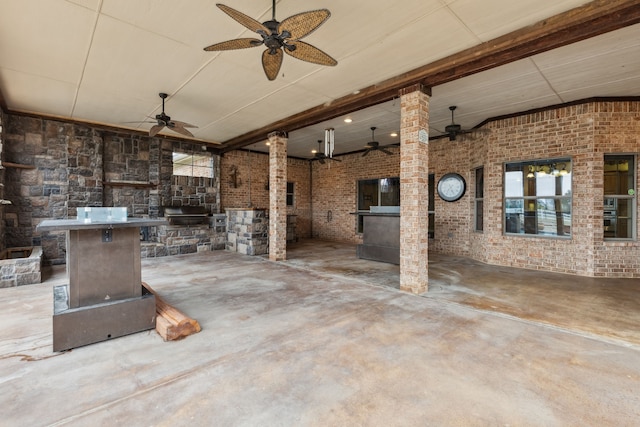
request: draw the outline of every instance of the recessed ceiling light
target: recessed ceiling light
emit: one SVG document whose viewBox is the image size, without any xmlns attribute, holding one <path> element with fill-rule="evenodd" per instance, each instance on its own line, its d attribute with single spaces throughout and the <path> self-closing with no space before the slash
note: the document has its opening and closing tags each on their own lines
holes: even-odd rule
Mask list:
<svg viewBox="0 0 640 427">
<path fill-rule="evenodd" d="M 265 144 L 268 146 L 270 146 L 270 142 L 267 141 Z"/>
<path fill-rule="evenodd" d="M 312 155 L 313 154 L 317 153 L 317 151 L 318 150 L 314 149 L 312 150 L 311 151 Z"/>
<path fill-rule="evenodd" d="M 349 117 L 348 117 L 344 119 L 344 122 L 347 123 L 351 123 L 352 121 L 353 120 Z"/>
<path fill-rule="evenodd" d="M 398 133 L 397 132 L 393 132 L 389 135 L 392 137 L 397 137 L 398 135 Z"/>
</svg>

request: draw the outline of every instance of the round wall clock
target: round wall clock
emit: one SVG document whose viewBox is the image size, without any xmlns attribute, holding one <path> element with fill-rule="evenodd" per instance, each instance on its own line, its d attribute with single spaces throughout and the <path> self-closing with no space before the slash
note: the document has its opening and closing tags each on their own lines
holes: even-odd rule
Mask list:
<svg viewBox="0 0 640 427">
<path fill-rule="evenodd" d="M 464 178 L 460 175 L 456 173 L 448 173 L 442 176 L 437 185 L 438 195 L 444 200 L 448 202 L 453 202 L 459 200 L 464 195 L 466 188 L 466 184 Z"/>
</svg>

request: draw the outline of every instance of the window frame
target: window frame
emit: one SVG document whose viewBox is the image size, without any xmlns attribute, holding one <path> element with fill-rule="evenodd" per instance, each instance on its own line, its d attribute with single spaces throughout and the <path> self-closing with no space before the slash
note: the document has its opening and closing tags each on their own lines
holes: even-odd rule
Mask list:
<svg viewBox="0 0 640 427">
<path fill-rule="evenodd" d="M 637 191 L 637 166 L 638 156 L 631 153 L 606 153 L 603 158 L 603 240 L 608 242 L 625 241 L 633 241 L 637 240 L 637 229 L 636 225 L 637 217 L 637 203 L 636 199 Z M 630 181 L 634 187 L 627 190 L 627 194 L 619 193 L 608 193 L 606 189 L 607 185 L 605 183 L 607 171 L 604 170 L 608 158 L 611 160 L 629 158 L 633 163 L 631 170 L 632 174 Z M 628 211 L 630 215 L 624 218 L 631 224 L 631 232 L 629 237 L 606 236 L 606 229 L 607 211 L 611 210 L 607 202 L 607 199 L 613 201 L 613 208 L 617 211 L 618 202 L 621 200 L 629 201 Z M 615 227 L 620 216 L 615 213 Z M 633 194 L 629 194 L 629 190 L 633 190 Z"/>
<path fill-rule="evenodd" d="M 474 186 L 475 190 L 474 197 L 474 231 L 481 233 L 484 231 L 484 166 L 479 166 L 474 169 Z M 480 180 L 478 176 L 479 171 L 481 175 Z"/>
<path fill-rule="evenodd" d="M 400 180 L 399 176 L 388 176 L 379 178 L 356 179 L 356 213 L 369 212 L 372 206 L 400 206 Z M 397 186 L 397 205 L 383 204 L 384 200 L 382 188 L 382 180 L 396 180 L 391 184 Z M 376 186 L 376 194 L 365 195 L 361 194 L 361 184 L 369 183 L 369 185 L 373 185 L 374 181 Z M 363 228 L 363 216 L 358 214 L 356 216 L 356 233 L 361 235 Z M 368 209 L 363 207 L 367 201 L 372 202 L 368 205 Z"/>
<path fill-rule="evenodd" d="M 502 218 L 503 224 L 502 229 L 505 236 L 532 238 L 530 237 L 564 240 L 572 240 L 573 200 L 573 158 L 567 157 L 505 162 L 503 166 L 502 176 L 503 180 L 503 205 Z M 553 201 L 554 205 L 558 202 L 563 206 L 568 206 L 568 212 L 554 210 L 556 216 L 555 225 L 558 229 L 558 215 L 562 215 L 562 221 L 568 215 L 569 225 L 568 232 L 561 234 L 540 232 L 544 227 L 540 228 L 541 223 L 540 218 L 545 211 L 540 209 L 543 205 L 548 204 L 549 199 Z M 569 173 L 569 188 L 565 194 L 537 194 L 539 187 L 542 188 L 544 176 L 549 175 L 557 177 L 565 175 Z M 509 166 L 515 167 L 520 166 L 522 174 L 521 195 L 513 196 L 507 196 L 509 184 L 507 175 Z M 510 224 L 514 224 L 513 218 L 508 216 L 510 207 L 512 201 L 516 202 L 521 201 L 521 207 L 514 207 L 522 212 L 515 212 L 517 232 L 509 231 Z M 536 195 L 527 194 L 526 182 L 533 183 L 528 189 L 535 188 Z M 526 232 L 532 229 L 537 232 Z M 525 175 L 525 167 L 529 172 Z M 568 173 L 560 173 L 569 169 Z M 527 181 L 527 179 L 534 179 L 534 181 Z"/>
<path fill-rule="evenodd" d="M 295 205 L 295 182 L 292 182 L 288 181 L 286 185 L 287 185 L 286 190 L 286 206 L 289 207 L 294 207 Z M 291 187 L 291 191 L 289 191 L 290 185 Z"/>
<path fill-rule="evenodd" d="M 428 239 L 435 239 L 435 193 L 436 189 L 435 178 L 435 173 L 428 173 L 428 207 L 427 205 L 428 212 Z"/>
<path fill-rule="evenodd" d="M 172 176 L 181 176 L 201 178 L 214 178 L 215 176 L 214 157 L 209 153 L 192 153 L 174 150 L 172 152 Z M 195 164 L 201 159 L 209 163 L 205 166 Z M 208 173 L 207 175 L 199 174 L 193 172 L 206 170 Z M 188 171 L 189 167 L 191 170 L 189 174 L 179 172 Z M 190 164 L 187 164 L 187 159 L 190 159 Z M 176 157 L 180 157 L 178 161 L 176 161 Z M 176 171 L 176 165 L 180 166 Z"/>
</svg>

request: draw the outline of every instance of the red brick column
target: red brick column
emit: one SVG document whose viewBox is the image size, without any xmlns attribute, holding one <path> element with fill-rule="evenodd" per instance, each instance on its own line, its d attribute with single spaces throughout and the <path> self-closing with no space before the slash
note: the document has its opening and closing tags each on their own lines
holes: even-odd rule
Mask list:
<svg viewBox="0 0 640 427">
<path fill-rule="evenodd" d="M 428 291 L 428 136 L 429 103 L 430 89 L 419 84 L 400 90 L 401 113 L 400 178 L 401 183 L 400 190 L 400 289 L 417 294 Z"/>
<path fill-rule="evenodd" d="M 269 198 L 270 202 L 269 211 L 269 259 L 273 261 L 281 261 L 286 259 L 286 223 L 287 219 L 286 198 L 287 168 L 287 135 L 283 132 L 273 132 L 268 135 L 268 139 L 270 144 L 269 151 Z"/>
</svg>

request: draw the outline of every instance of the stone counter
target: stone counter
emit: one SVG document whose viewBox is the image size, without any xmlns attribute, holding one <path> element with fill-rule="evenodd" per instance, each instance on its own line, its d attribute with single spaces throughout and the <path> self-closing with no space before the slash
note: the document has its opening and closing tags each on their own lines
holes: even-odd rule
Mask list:
<svg viewBox="0 0 640 427">
<path fill-rule="evenodd" d="M 268 235 L 269 227 L 267 213 L 267 209 L 249 208 L 227 208 L 225 210 L 227 221 L 227 236 L 226 249 L 230 251 L 237 252 L 247 255 L 262 255 L 268 253 Z"/>
</svg>

